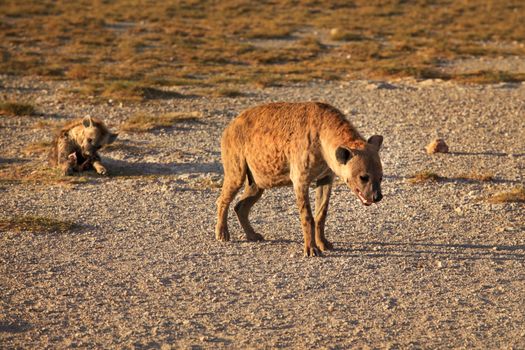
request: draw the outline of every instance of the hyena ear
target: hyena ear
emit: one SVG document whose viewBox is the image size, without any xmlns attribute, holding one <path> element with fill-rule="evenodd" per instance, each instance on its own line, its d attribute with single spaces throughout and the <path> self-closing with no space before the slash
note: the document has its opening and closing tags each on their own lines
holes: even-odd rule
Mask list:
<svg viewBox="0 0 525 350">
<path fill-rule="evenodd" d="M 376 146 L 377 150 L 379 150 L 382 144 L 383 140 L 383 136 L 379 135 L 374 135 L 370 137 L 367 142 L 372 145 Z"/>
<path fill-rule="evenodd" d="M 85 128 L 88 128 L 93 127 L 93 122 L 90 116 L 87 116 L 83 118 L 82 123 Z"/>
<path fill-rule="evenodd" d="M 112 133 L 109 135 L 108 142 L 106 143 L 110 144 L 112 143 L 117 139 L 118 135 L 117 133 Z"/>
<path fill-rule="evenodd" d="M 352 152 L 348 149 L 344 147 L 338 147 L 336 150 L 336 158 L 339 163 L 343 165 L 347 163 L 352 157 Z"/>
</svg>

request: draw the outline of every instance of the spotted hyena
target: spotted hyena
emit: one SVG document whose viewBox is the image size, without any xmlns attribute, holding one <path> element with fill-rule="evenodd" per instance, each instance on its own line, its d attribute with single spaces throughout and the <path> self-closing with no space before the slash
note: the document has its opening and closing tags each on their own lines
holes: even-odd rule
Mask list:
<svg viewBox="0 0 525 350">
<path fill-rule="evenodd" d="M 324 229 L 331 189 L 335 174 L 339 176 L 350 188 L 363 204 L 367 206 L 382 200 L 381 184 L 383 174 L 379 151 L 384 137 L 375 134 L 366 141 L 338 109 L 322 103 L 274 103 L 256 107 L 245 111 L 232 121 L 222 134 L 221 151 L 224 170 L 224 182 L 220 196 L 217 201 L 218 219 L 216 227 L 216 239 L 228 242 L 230 238 L 227 223 L 227 216 L 229 205 L 242 185 L 246 183 L 244 193 L 234 209 L 249 241 L 263 240 L 261 235 L 255 232 L 248 219 L 249 210 L 259 200 L 265 189 L 281 186 L 293 186 L 300 214 L 304 240 L 304 254 L 308 256 L 320 255 L 320 251 L 332 249 L 334 245 L 325 238 Z M 315 210 L 312 214 L 308 192 L 309 187 L 312 182 L 316 185 Z"/>
<path fill-rule="evenodd" d="M 75 172 L 87 170 L 94 168 L 97 173 L 105 175 L 107 172 L 106 168 L 102 165 L 100 156 L 97 153 L 100 148 L 115 141 L 118 134 L 111 133 L 106 126 L 101 120 L 87 116 L 81 119 L 74 120 L 63 127 L 54 139 L 50 150 L 49 159 L 51 165 L 59 167 L 64 175 L 71 175 Z"/>
</svg>

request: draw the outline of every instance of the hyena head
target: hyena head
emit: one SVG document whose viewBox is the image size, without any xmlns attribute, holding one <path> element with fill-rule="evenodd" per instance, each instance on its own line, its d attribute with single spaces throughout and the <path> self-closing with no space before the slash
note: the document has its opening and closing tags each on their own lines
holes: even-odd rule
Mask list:
<svg viewBox="0 0 525 350">
<path fill-rule="evenodd" d="M 336 149 L 336 158 L 341 166 L 340 176 L 361 201 L 366 206 L 379 202 L 382 198 L 381 185 L 383 175 L 382 166 L 379 155 L 379 151 L 384 137 L 378 135 L 374 135 L 368 139 L 367 143 L 363 149 L 350 149 L 342 145 Z"/>
<path fill-rule="evenodd" d="M 80 144 L 81 149 L 84 156 L 89 157 L 95 155 L 97 151 L 105 145 L 112 143 L 117 138 L 118 134 L 111 133 L 103 123 L 97 120 L 92 119 L 90 116 L 85 116 L 82 121 L 83 135 L 82 142 L 81 140 Z"/>
</svg>

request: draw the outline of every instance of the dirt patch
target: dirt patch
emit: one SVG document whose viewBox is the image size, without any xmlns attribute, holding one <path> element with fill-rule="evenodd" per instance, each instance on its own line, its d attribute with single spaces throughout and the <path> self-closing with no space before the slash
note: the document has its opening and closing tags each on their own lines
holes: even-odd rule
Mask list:
<svg viewBox="0 0 525 350">
<path fill-rule="evenodd" d="M 18 176 L 47 178 L 53 181 L 0 181 L 0 217 L 13 223 L 16 217 L 50 218 L 82 226 L 81 230 L 59 234 L 45 230 L 36 235 L 21 227 L 1 226 L 0 239 L 0 343 L 7 348 L 239 348 L 524 348 L 525 332 L 525 211 L 522 202 L 489 203 L 487 194 L 508 192 L 523 185 L 525 173 L 524 85 L 463 86 L 439 81 L 357 81 L 334 83 L 316 82 L 244 91 L 240 97 L 154 99 L 143 103 L 95 103 L 68 97 L 61 92 L 71 87 L 71 83 L 2 76 L 1 93 L 33 101 L 42 115 L 39 120 L 53 122 L 57 114 L 66 120 L 88 115 L 103 118 L 119 135 L 119 143 L 100 151 L 110 175 L 105 177 L 86 172 L 66 185 L 44 163 L 39 152 L 26 152 L 30 145 L 43 145 L 53 137 L 50 128 L 34 128 L 34 119 L 22 116 L 2 119 L 0 143 L 0 173 Z M 295 101 L 323 100 L 341 109 L 364 135 L 383 134 L 384 197 L 379 205 L 364 208 L 342 183 L 334 186 L 325 233 L 337 248 L 322 258 L 303 259 L 301 229 L 292 189 L 285 188 L 266 191 L 251 215 L 253 226 L 267 241 L 247 243 L 231 210 L 229 218 L 232 243 L 214 241 L 215 205 L 222 177 L 219 140 L 223 128 L 241 111 L 256 104 L 278 100 Z M 156 116 L 175 112 L 182 114 L 199 111 L 205 117 L 139 133 L 126 133 L 119 129 L 129 117 L 139 113 Z M 451 153 L 427 155 L 424 148 L 430 139 L 446 136 Z M 442 179 L 412 184 L 406 180 L 423 169 Z"/>
</svg>

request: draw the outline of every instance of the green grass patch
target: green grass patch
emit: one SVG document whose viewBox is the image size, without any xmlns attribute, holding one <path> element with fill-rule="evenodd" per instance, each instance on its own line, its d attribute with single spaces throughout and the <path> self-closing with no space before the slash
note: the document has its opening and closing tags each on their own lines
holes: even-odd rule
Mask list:
<svg viewBox="0 0 525 350">
<path fill-rule="evenodd" d="M 436 182 L 443 179 L 443 177 L 433 172 L 429 171 L 422 171 L 413 175 L 408 179 L 409 183 L 415 184 L 419 183 L 430 182 Z"/>
<path fill-rule="evenodd" d="M 21 184 L 25 183 L 51 185 L 71 185 L 82 184 L 90 182 L 90 178 L 83 176 L 63 176 L 58 168 L 52 168 L 47 164 L 47 160 L 39 160 L 20 164 L 10 164 L 0 165 L 0 184 L 4 185 Z M 38 151 L 44 152 L 48 151 L 43 147 L 37 144 Z"/>
<path fill-rule="evenodd" d="M 476 72 L 472 73 L 462 74 L 457 77 L 458 80 L 471 83 L 484 84 L 491 84 L 504 82 L 509 83 L 517 83 L 525 80 L 525 73 L 514 73 L 502 71 L 483 70 Z"/>
<path fill-rule="evenodd" d="M 0 115 L 23 116 L 30 116 L 36 114 L 36 110 L 33 104 L 8 101 L 2 101 L 0 104 Z"/>
<path fill-rule="evenodd" d="M 496 193 L 487 198 L 488 202 L 496 204 L 501 203 L 525 203 L 525 187 L 517 187 L 508 191 L 504 191 Z"/>
<path fill-rule="evenodd" d="M 74 222 L 39 216 L 24 216 L 18 217 L 0 218 L 0 232 L 10 231 L 19 233 L 30 232 L 28 233 L 38 234 L 69 233 L 79 229 L 81 227 Z"/>
<path fill-rule="evenodd" d="M 232 77 L 241 85 L 265 84 L 260 75 L 272 76 L 271 85 L 283 85 L 297 80 L 385 78 L 412 76 L 419 79 L 437 78 L 476 83 L 490 83 L 524 81 L 524 74 L 491 70 L 466 74 L 444 72 L 443 63 L 473 57 L 495 57 L 525 56 L 525 47 L 519 44 L 525 36 L 525 2 L 519 0 L 497 1 L 474 0 L 464 1 L 438 0 L 433 1 L 359 0 L 347 2 L 337 0 L 317 1 L 296 1 L 248 2 L 240 0 L 156 2 L 138 10 L 138 4 L 124 0 L 93 2 L 51 2 L 6 0 L 0 7 L 0 15 L 8 19 L 0 24 L 0 71 L 6 74 L 29 75 L 37 74 L 53 79 L 67 79 L 78 82 L 80 95 L 137 101 L 166 95 L 159 87 L 177 85 L 199 88 L 208 87 L 232 87 L 228 79 Z M 98 81 L 101 86 L 85 88 Z"/>
<path fill-rule="evenodd" d="M 334 40 L 335 41 L 360 41 L 365 40 L 365 37 L 361 34 L 359 33 L 346 30 L 342 30 L 338 28 L 333 28 L 330 32 L 330 39 Z"/>
<path fill-rule="evenodd" d="M 483 173 L 472 172 L 464 174 L 463 174 L 457 178 L 459 179 L 467 181 L 484 182 L 489 182 L 494 180 L 494 174 L 490 173 Z"/>
</svg>

